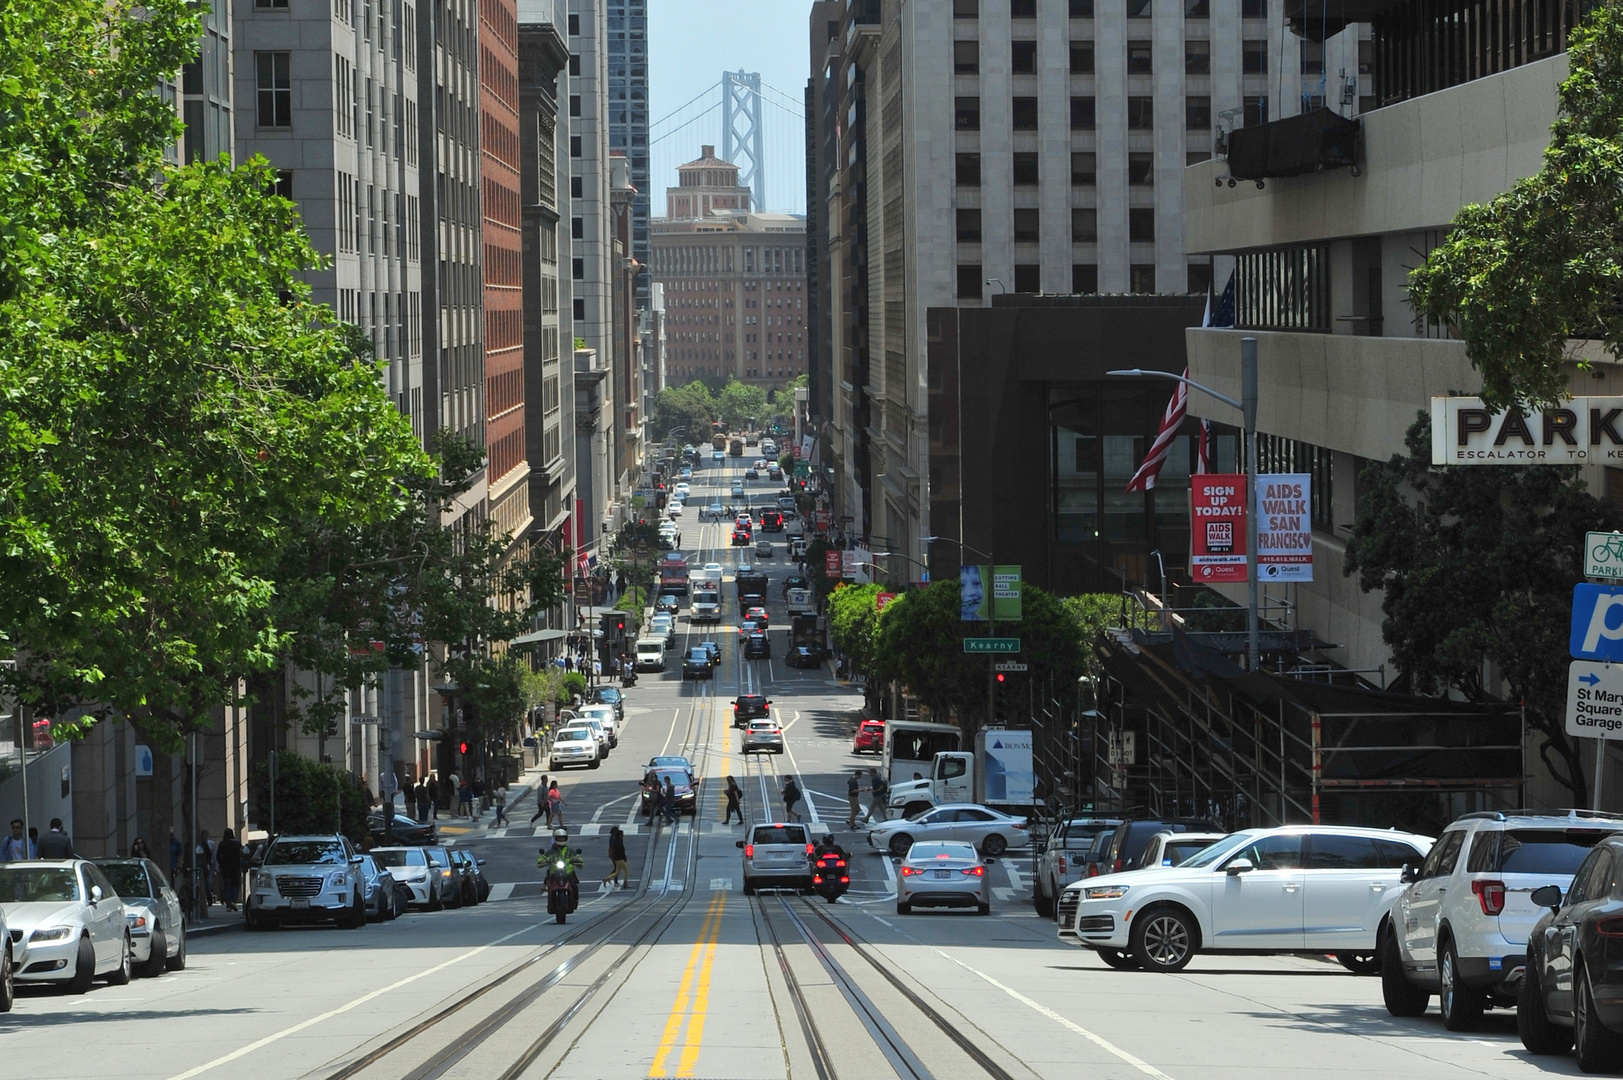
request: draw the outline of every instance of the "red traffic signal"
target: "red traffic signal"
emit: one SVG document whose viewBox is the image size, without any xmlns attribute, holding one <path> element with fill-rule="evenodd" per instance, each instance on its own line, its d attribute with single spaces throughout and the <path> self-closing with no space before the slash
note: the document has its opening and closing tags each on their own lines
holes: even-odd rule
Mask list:
<svg viewBox="0 0 1623 1080">
<path fill-rule="evenodd" d="M 999 683 L 1003 683 L 1005 680 L 1005 673 L 1001 672 L 996 672 L 996 681 Z"/>
<path fill-rule="evenodd" d="M 464 741 L 459 744 L 459 752 L 465 755 L 468 751 L 468 743 Z"/>
</svg>

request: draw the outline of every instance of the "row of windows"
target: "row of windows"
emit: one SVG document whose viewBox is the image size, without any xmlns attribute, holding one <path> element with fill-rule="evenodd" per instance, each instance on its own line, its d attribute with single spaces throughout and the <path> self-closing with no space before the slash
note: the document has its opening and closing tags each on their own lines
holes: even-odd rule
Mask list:
<svg viewBox="0 0 1623 1080">
<path fill-rule="evenodd" d="M 1035 131 L 1039 129 L 1038 99 L 1034 97 L 1014 97 L 1011 104 L 1011 128 L 1017 131 Z M 1209 95 L 1190 95 L 1185 97 L 1185 130 L 1207 130 L 1211 125 L 1211 99 Z M 961 131 L 978 131 L 981 127 L 981 98 L 972 96 L 955 97 L 955 129 Z M 1134 130 L 1153 130 L 1154 99 L 1150 97 L 1128 97 L 1128 127 Z M 1095 99 L 1091 97 L 1071 97 L 1071 130 L 1094 130 L 1096 126 Z"/>
<path fill-rule="evenodd" d="M 1039 243 L 1043 238 L 1040 210 L 1032 208 L 1013 209 L 1012 236 L 1015 243 Z M 1098 240 L 1097 209 L 1090 207 L 1075 207 L 1070 209 L 1070 239 L 1076 243 L 1092 243 Z M 1153 242 L 1155 238 L 1155 210 L 1151 208 L 1130 208 L 1128 212 L 1128 239 L 1134 242 Z M 956 233 L 958 241 L 964 243 L 980 243 L 982 239 L 982 212 L 977 209 L 958 209 L 956 213 Z"/>
<path fill-rule="evenodd" d="M 978 300 L 983 299 L 987 282 L 982 264 L 960 263 L 957 267 L 957 298 Z M 1094 263 L 1072 263 L 1069 292 L 1075 294 L 1094 294 L 1098 292 L 1098 265 Z M 1043 291 L 1041 266 L 1037 264 L 1016 264 L 1013 269 L 1014 278 L 1011 291 L 1019 293 L 1039 293 Z M 1157 293 L 1155 264 L 1131 264 L 1129 268 L 1129 292 L 1147 294 Z M 1187 293 L 1200 294 L 1209 291 L 1211 279 L 1209 263 L 1188 263 L 1187 268 Z"/>
<path fill-rule="evenodd" d="M 977 74 L 980 70 L 981 43 L 973 38 L 953 41 L 953 70 L 960 74 Z M 1126 70 L 1129 75 L 1153 75 L 1153 44 L 1147 40 L 1129 40 L 1126 44 Z M 1267 75 L 1267 41 L 1263 39 L 1244 39 L 1241 48 L 1241 74 Z M 1189 74 L 1210 74 L 1210 42 L 1203 40 L 1185 41 L 1185 72 Z M 1015 41 L 1011 45 L 1011 69 L 1014 74 L 1037 74 L 1036 41 Z M 1094 42 L 1070 42 L 1069 47 L 1069 71 L 1076 74 L 1094 74 Z M 1306 65 L 1310 58 L 1317 58 L 1317 66 L 1311 69 L 1314 74 L 1322 70 L 1322 46 L 1315 50 L 1304 52 L 1304 71 L 1310 70 Z"/>
<path fill-rule="evenodd" d="M 1070 19 L 1091 19 L 1095 17 L 1095 0 L 1045 0 L 1057 7 L 1063 2 Z M 1027 20 L 1037 18 L 1038 0 L 1008 0 L 1010 19 Z M 953 0 L 954 19 L 974 20 L 979 18 L 983 0 Z M 1267 18 L 1267 0 L 1241 0 L 1241 17 L 1247 19 Z M 1183 0 L 1184 18 L 1209 19 L 1209 0 Z M 1125 14 L 1130 18 L 1150 18 L 1151 12 L 1150 0 L 1124 0 Z M 989 9 L 997 0 L 986 0 Z"/>
<path fill-rule="evenodd" d="M 1077 187 L 1092 187 L 1097 185 L 1097 153 L 1077 151 L 1071 153 L 1070 185 Z M 1036 186 L 1040 184 L 1038 155 L 1033 152 L 1018 152 L 1013 155 L 1013 185 L 1018 186 Z M 1148 152 L 1130 152 L 1128 156 L 1128 179 L 1131 186 L 1154 186 L 1154 155 Z M 981 154 L 972 152 L 956 154 L 956 184 L 963 187 L 981 187 Z M 1185 165 L 1193 165 L 1209 159 L 1211 155 L 1206 151 L 1188 151 L 1185 155 Z"/>
<path fill-rule="evenodd" d="M 522 368 L 486 375 L 486 418 L 494 418 L 510 410 L 524 405 L 524 373 Z"/>
<path fill-rule="evenodd" d="M 521 253 L 517 250 L 486 243 L 483 248 L 484 256 L 483 265 L 484 279 L 485 285 L 520 287 L 523 283 L 522 275 L 523 267 Z"/>
<path fill-rule="evenodd" d="M 521 416 L 519 429 L 499 439 L 488 450 L 489 466 L 489 475 L 493 480 L 504 476 L 524 461 L 525 437 Z"/>
<path fill-rule="evenodd" d="M 488 351 L 496 351 L 521 347 L 523 343 L 523 314 L 522 310 L 485 308 L 485 344 Z"/>
</svg>

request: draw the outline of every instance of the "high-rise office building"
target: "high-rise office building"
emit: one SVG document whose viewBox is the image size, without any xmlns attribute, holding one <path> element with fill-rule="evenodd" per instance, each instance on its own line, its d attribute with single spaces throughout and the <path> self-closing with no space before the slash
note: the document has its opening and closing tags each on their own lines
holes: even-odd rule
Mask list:
<svg viewBox="0 0 1623 1080">
<path fill-rule="evenodd" d="M 647 0 L 607 0 L 608 107 L 610 151 L 622 154 L 627 158 L 630 185 L 634 190 L 631 201 L 631 257 L 645 267 L 649 261 L 650 181 L 648 131 Z M 648 303 L 648 279 L 645 273 L 635 278 L 635 307 L 640 312 Z"/>
</svg>

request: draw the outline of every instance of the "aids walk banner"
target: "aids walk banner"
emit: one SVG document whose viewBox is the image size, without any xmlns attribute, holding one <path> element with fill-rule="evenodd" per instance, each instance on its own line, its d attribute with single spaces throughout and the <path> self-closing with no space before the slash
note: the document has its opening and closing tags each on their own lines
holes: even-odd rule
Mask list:
<svg viewBox="0 0 1623 1080">
<path fill-rule="evenodd" d="M 1198 474 L 1191 477 L 1191 524 L 1190 571 L 1195 581 L 1206 583 L 1246 581 L 1246 559 L 1245 476 L 1240 474 Z"/>
<path fill-rule="evenodd" d="M 1311 476 L 1307 474 L 1262 474 L 1257 477 L 1258 539 L 1258 575 L 1261 582 L 1301 582 L 1313 580 L 1311 514 Z"/>
</svg>

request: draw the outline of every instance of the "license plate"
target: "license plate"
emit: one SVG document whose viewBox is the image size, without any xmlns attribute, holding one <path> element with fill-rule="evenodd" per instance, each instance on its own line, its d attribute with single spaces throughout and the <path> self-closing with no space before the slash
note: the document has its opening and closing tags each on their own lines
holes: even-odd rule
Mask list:
<svg viewBox="0 0 1623 1080">
<path fill-rule="evenodd" d="M 297 898 L 290 901 L 290 906 L 294 909 L 307 909 L 311 906 L 309 899 L 301 898 Z"/>
<path fill-rule="evenodd" d="M 952 871 L 948 870 L 938 870 L 933 870 L 933 877 L 936 879 L 950 879 L 952 875 Z"/>
</svg>

